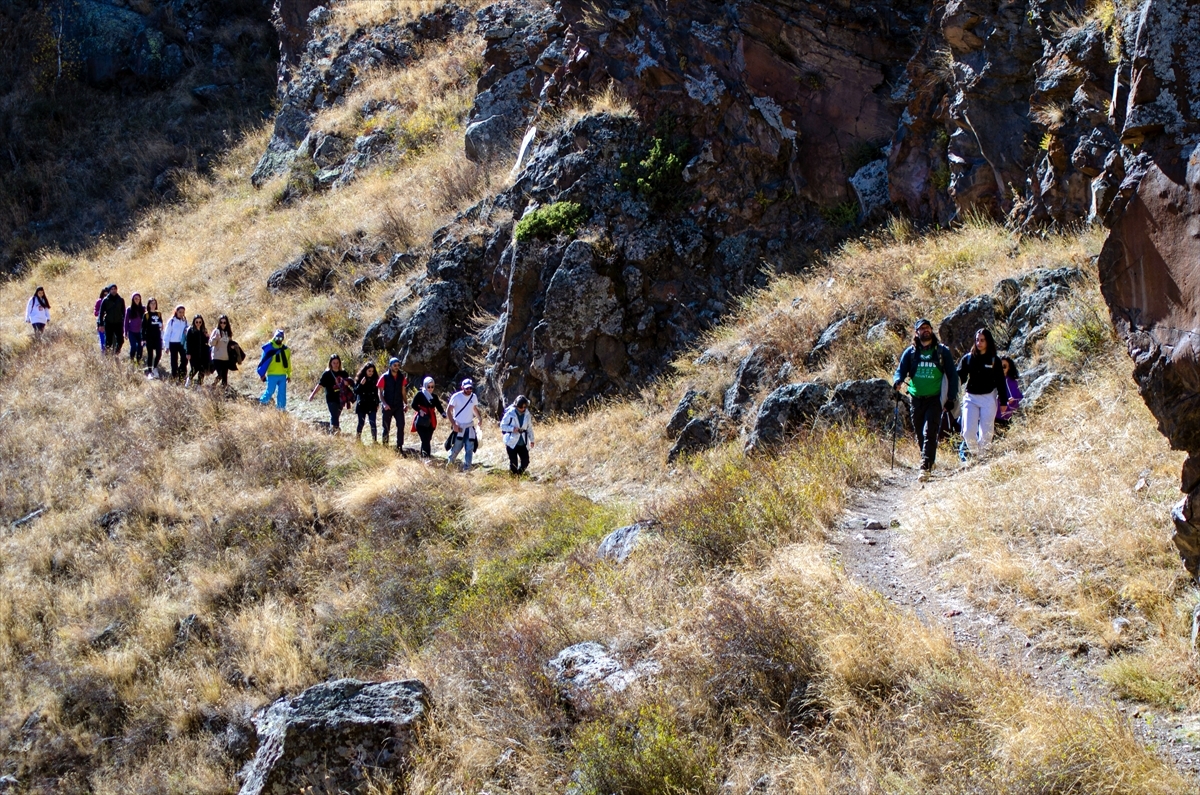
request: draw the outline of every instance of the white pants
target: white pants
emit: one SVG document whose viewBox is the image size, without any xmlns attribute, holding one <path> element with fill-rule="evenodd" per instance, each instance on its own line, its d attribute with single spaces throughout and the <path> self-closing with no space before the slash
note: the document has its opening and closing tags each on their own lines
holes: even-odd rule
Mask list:
<svg viewBox="0 0 1200 795">
<path fill-rule="evenodd" d="M 997 391 L 986 394 L 978 394 L 966 393 L 963 403 L 963 413 L 962 432 L 968 449 L 974 454 L 981 454 L 985 451 L 993 436 L 995 419 L 997 411 Z"/>
</svg>

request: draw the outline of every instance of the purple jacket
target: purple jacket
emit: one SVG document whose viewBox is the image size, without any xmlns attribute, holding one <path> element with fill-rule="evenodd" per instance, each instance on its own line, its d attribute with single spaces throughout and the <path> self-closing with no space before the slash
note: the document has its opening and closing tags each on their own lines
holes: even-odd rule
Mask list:
<svg viewBox="0 0 1200 795">
<path fill-rule="evenodd" d="M 145 306 L 135 305 L 131 303 L 126 312 L 124 324 L 124 332 L 127 337 L 133 334 L 141 334 L 143 320 L 145 313 Z"/>
</svg>

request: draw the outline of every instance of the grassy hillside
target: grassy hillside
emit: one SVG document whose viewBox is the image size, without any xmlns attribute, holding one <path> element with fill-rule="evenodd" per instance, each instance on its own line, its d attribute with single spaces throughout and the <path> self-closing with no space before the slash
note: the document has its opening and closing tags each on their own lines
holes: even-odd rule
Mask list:
<svg viewBox="0 0 1200 795">
<path fill-rule="evenodd" d="M 226 312 L 247 344 L 287 327 L 304 385 L 336 350 L 351 363 L 365 322 L 404 289 L 403 280 L 353 293 L 345 276 L 331 294 L 267 293 L 266 275 L 307 248 L 362 234 L 408 248 L 506 176 L 462 164 L 461 135 L 480 45 L 467 36 L 429 50 L 408 72 L 376 74 L 360 91 L 415 96 L 419 109 L 392 120 L 414 133 L 404 157 L 336 191 L 281 200 L 286 178 L 254 191 L 247 182 L 266 132 L 241 140 L 210 177 L 188 182 L 181 205 L 148 212 L 131 235 L 74 257 L 45 251 L 29 275 L 0 288 L 0 490 L 0 768 L 30 792 L 231 793 L 249 750 L 253 710 L 332 676 L 423 678 L 437 703 L 406 791 L 644 793 L 749 791 L 759 780 L 778 793 L 1183 793 L 1195 787 L 1137 738 L 1115 703 L 1059 696 L 983 657 L 859 584 L 835 561 L 828 545 L 852 489 L 870 487 L 887 461 L 888 443 L 861 427 L 806 430 L 775 454 L 746 457 L 735 424 L 716 448 L 669 467 L 663 427 L 684 389 L 698 388 L 715 406 L 741 356 L 759 344 L 772 371 L 794 362 L 794 381 L 888 374 L 905 340 L 893 333 L 867 344 L 858 325 L 812 373 L 799 368 L 818 333 L 837 317 L 935 318 L 1006 276 L 1067 264 L 1089 269 L 1099 233 L 1022 239 L 985 222 L 925 235 L 899 222 L 846 245 L 806 275 L 774 278 L 654 386 L 571 417 L 540 417 L 531 481 L 480 471 L 464 477 L 325 434 L 294 416 L 146 379 L 97 353 L 91 311 L 100 285 L 110 282 L 210 316 Z M 990 460 L 934 482 L 911 536 L 936 578 L 970 584 L 970 597 L 1062 649 L 1083 641 L 1105 649 L 1113 692 L 1167 710 L 1199 708 L 1184 620 L 1193 598 L 1169 545 L 1168 505 L 1178 464 L 1133 390 L 1093 286 L 1060 311 L 1038 356 L 1077 380 L 1011 431 Z M 599 641 L 640 678 L 629 688 L 563 696 L 545 665 L 559 650 L 578 641 Z M 608 531 L 638 519 L 656 530 L 623 566 L 597 559 L 596 544 Z M 50 335 L 35 344 L 18 316 L 35 284 L 44 284 L 54 306 Z M 322 129 L 354 130 L 361 123 L 350 102 L 317 120 Z M 486 425 L 482 461 L 502 462 L 494 424 Z M 379 13 L 378 3 L 346 5 L 347 23 Z"/>
<path fill-rule="evenodd" d="M 851 488 L 867 485 L 886 460 L 887 444 L 855 428 L 802 434 L 777 456 L 744 457 L 737 439 L 670 469 L 661 428 L 684 387 L 722 384 L 731 367 L 679 359 L 676 376 L 639 395 L 574 417 L 542 418 L 533 482 L 478 472 L 467 478 L 319 433 L 304 423 L 245 402 L 153 383 L 98 355 L 86 321 L 35 346 L 10 321 L 3 334 L 1 519 L 5 525 L 41 506 L 45 514 L 8 532 L 0 543 L 0 730 L 7 768 L 32 791 L 232 792 L 254 708 L 331 676 L 421 677 L 438 703 L 408 786 L 414 792 L 552 792 L 573 780 L 588 793 L 747 790 L 765 774 L 778 792 L 1184 792 L 1191 786 L 1139 741 L 1115 709 L 1052 696 L 886 602 L 833 565 L 825 543 Z M 1165 508 L 1177 456 L 1165 450 L 1109 342 L 1085 352 L 1062 341 L 1080 339 L 1066 310 L 1042 355 L 1074 367 L 1081 381 L 1009 435 L 992 461 L 936 482 L 919 541 L 934 566 L 949 558 L 946 577 L 970 577 L 978 598 L 1000 600 L 1016 621 L 1104 643 L 1106 619 L 1142 611 L 1135 640 L 1112 645 L 1115 692 L 1173 707 L 1191 704 L 1179 568 L 1170 556 Z M 1002 275 L 1036 266 L 1086 261 L 1094 235 L 1017 242 L 1002 230 L 982 225 L 920 239 L 891 233 L 852 244 L 809 277 L 777 279 L 704 344 L 728 355 L 767 337 L 794 358 L 832 315 L 873 305 L 887 314 L 947 307 Z M 628 690 L 563 700 L 544 666 L 562 648 L 583 640 L 601 641 L 627 666 L 649 672 Z M 595 558 L 596 543 L 608 531 L 635 518 L 657 521 L 657 533 L 622 567 Z M 869 353 L 848 346 L 824 366 L 823 377 L 873 373 L 890 365 L 900 343 Z M 1088 453 L 1115 464 L 1111 476 L 1124 490 L 1096 488 Z M 1152 469 L 1147 489 L 1123 483 L 1141 465 Z M 274 318 L 298 317 L 304 306 L 279 300 Z M 229 199 L 217 193 L 194 206 L 201 217 Z M 983 489 L 997 494 L 994 513 L 970 497 Z M 1068 564 L 1089 569 L 1087 580 L 1056 576 Z M 499 442 L 484 447 L 484 459 L 499 461 Z M 7 285 L 10 303 L 24 285 Z"/>
</svg>

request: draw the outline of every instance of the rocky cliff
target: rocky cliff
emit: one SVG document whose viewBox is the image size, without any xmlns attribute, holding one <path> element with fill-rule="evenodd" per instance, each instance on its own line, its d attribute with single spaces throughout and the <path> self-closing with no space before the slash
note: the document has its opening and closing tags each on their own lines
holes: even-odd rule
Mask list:
<svg viewBox="0 0 1200 795">
<path fill-rule="evenodd" d="M 1200 301 L 1200 155 L 1200 121 L 1195 113 L 1200 103 L 1200 15 L 1190 3 L 1150 0 L 1141 5 L 1130 49 L 1121 56 L 1120 75 L 1125 97 L 1120 149 L 1112 153 L 1113 199 L 1105 222 L 1113 229 L 1100 258 L 1102 285 L 1115 324 L 1128 343 L 1140 391 L 1173 447 L 1189 452 L 1180 484 L 1186 495 L 1172 512 L 1176 527 L 1175 540 L 1191 575 L 1200 571 L 1200 348 L 1197 344 Z"/>
</svg>

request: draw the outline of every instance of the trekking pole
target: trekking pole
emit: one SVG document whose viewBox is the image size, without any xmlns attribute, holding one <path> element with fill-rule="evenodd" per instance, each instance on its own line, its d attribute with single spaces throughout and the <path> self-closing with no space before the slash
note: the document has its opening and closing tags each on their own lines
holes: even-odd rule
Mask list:
<svg viewBox="0 0 1200 795">
<path fill-rule="evenodd" d="M 894 406 L 893 429 L 893 440 L 891 458 L 891 470 L 894 470 L 897 435 L 897 429 L 899 414 L 900 397 L 898 393 L 893 393 Z"/>
</svg>

